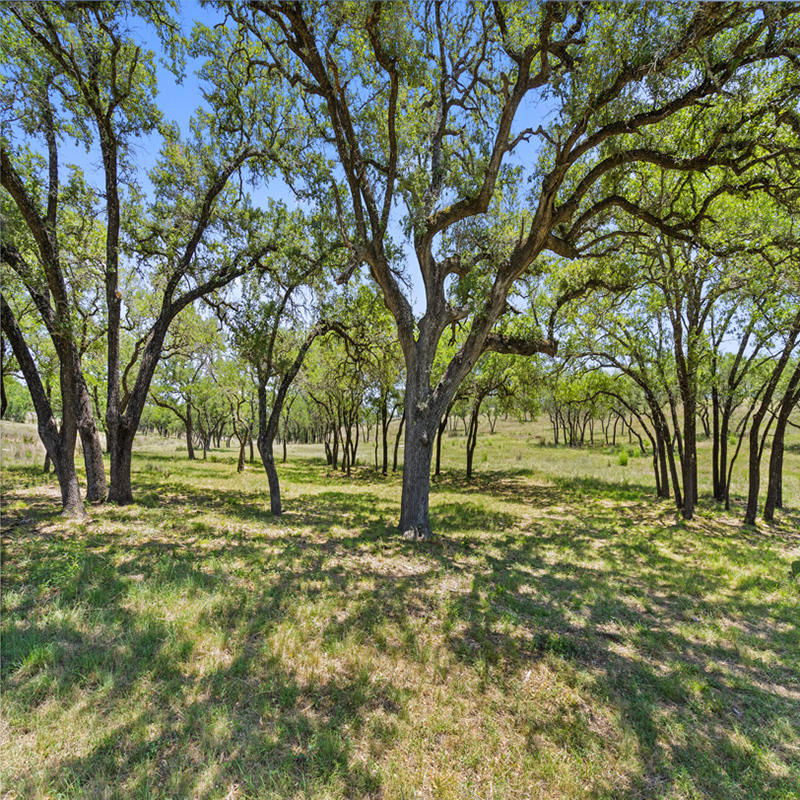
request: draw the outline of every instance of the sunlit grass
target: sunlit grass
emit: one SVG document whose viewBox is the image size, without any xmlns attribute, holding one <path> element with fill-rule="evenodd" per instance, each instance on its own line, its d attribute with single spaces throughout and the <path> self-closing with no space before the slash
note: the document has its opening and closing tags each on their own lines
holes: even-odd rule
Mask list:
<svg viewBox="0 0 800 800">
<path fill-rule="evenodd" d="M 508 424 L 496 436 L 481 436 L 475 481 L 463 480 L 463 438 L 445 439 L 444 475 L 434 484 L 431 510 L 437 536 L 431 544 L 413 545 L 396 536 L 400 476 L 380 477 L 363 464 L 350 480 L 331 472 L 313 446 L 289 447 L 289 463 L 280 467 L 286 513 L 279 521 L 270 517 L 265 477 L 257 464 L 236 475 L 233 450 L 213 451 L 208 461 L 190 463 L 176 441 L 143 440 L 134 464 L 135 505 L 91 508 L 87 522 L 66 522 L 57 515 L 57 487 L 30 465 L 3 465 L 2 723 L 4 797 L 13 798 L 531 798 L 798 798 L 800 782 L 800 594 L 789 578 L 789 563 L 800 554 L 796 451 L 787 452 L 787 508 L 775 525 L 748 529 L 704 499 L 693 522 L 680 522 L 669 502 L 655 503 L 649 461 L 632 454 L 623 468 L 612 449 L 587 452 L 535 445 L 537 427 Z M 371 464 L 371 442 L 360 455 Z"/>
</svg>

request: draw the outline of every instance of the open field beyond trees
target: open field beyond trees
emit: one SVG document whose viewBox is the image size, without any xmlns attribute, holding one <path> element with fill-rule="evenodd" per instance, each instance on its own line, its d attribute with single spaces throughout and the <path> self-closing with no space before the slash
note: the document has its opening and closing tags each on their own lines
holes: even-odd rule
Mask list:
<svg viewBox="0 0 800 800">
<path fill-rule="evenodd" d="M 800 456 L 796 441 L 786 441 L 785 508 L 772 526 L 744 527 L 738 505 L 744 486 L 734 483 L 735 513 L 726 514 L 702 494 L 694 520 L 680 520 L 672 503 L 655 499 L 648 459 L 633 456 L 624 468 L 608 449 L 582 450 L 535 445 L 541 426 L 500 421 L 497 435 L 480 434 L 473 482 L 463 479 L 463 436 L 444 440 L 443 477 L 432 486 L 431 513 L 437 536 L 425 544 L 405 542 L 396 532 L 401 484 L 399 474 L 383 478 L 362 464 L 349 479 L 331 471 L 314 446 L 289 446 L 289 462 L 280 467 L 285 503 L 283 518 L 271 518 L 264 472 L 257 463 L 237 476 L 234 450 L 214 450 L 207 461 L 188 462 L 180 441 L 140 437 L 134 460 L 135 504 L 92 508 L 85 522 L 58 516 L 58 485 L 25 450 L 26 427 L 3 423 L 2 716 L 3 798 L 774 798 L 800 798 L 800 657 L 798 587 L 789 580 L 790 561 L 800 558 Z"/>
</svg>

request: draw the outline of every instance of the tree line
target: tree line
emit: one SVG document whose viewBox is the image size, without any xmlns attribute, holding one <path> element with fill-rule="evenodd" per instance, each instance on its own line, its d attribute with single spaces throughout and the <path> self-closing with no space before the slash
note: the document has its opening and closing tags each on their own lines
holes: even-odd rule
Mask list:
<svg viewBox="0 0 800 800">
<path fill-rule="evenodd" d="M 555 406 L 554 432 L 581 440 L 606 402 L 652 452 L 656 488 L 690 519 L 698 497 L 697 420 L 713 431 L 713 494 L 728 502 L 732 462 L 747 434 L 750 489 L 745 518 L 756 520 L 761 458 L 772 430 L 767 511 L 780 504 L 783 439 L 798 399 L 797 341 L 800 325 L 797 235 L 798 53 L 800 12 L 792 4 L 378 3 L 288 4 L 256 1 L 209 3 L 217 24 L 181 29 L 172 3 L 6 3 L 2 12 L 2 334 L 29 391 L 67 513 L 84 513 L 73 453 L 79 437 L 86 469 L 86 502 L 132 502 L 131 453 L 148 401 L 171 406 L 187 426 L 187 447 L 207 443 L 214 429 L 199 398 L 201 369 L 230 370 L 223 402 L 242 452 L 254 436 L 268 478 L 274 513 L 282 510 L 272 447 L 308 358 L 328 359 L 321 384 L 304 390 L 327 425 L 331 461 L 351 467 L 359 450 L 359 418 L 366 395 L 373 399 L 387 465 L 389 424 L 401 412 L 404 452 L 400 529 L 408 538 L 429 538 L 428 493 L 448 418 L 468 396 L 467 453 L 471 460 L 482 400 L 515 386 L 527 404 L 542 402 L 541 364 L 558 360 L 586 391 Z M 199 66 L 197 109 L 183 134 L 159 105 L 158 58 L 179 78 L 188 57 Z M 231 362 L 204 362 L 212 313 L 230 335 Z M 153 167 L 142 171 L 137 149 L 144 138 L 161 146 Z M 89 173 L 64 159 L 77 143 L 98 165 Z M 111 475 L 106 476 L 99 427 L 106 433 Z M 280 187 L 293 193 L 294 210 L 278 198 Z"/>
</svg>

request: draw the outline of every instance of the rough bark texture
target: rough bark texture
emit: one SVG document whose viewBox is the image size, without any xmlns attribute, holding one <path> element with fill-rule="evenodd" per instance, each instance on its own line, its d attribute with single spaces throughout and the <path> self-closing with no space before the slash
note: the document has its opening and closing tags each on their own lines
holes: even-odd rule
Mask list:
<svg viewBox="0 0 800 800">
<path fill-rule="evenodd" d="M 136 429 L 128 426 L 124 417 L 121 421 L 113 424 L 114 435 L 110 437 L 110 467 L 111 477 L 108 501 L 120 505 L 126 505 L 133 502 L 131 476 L 132 450 Z"/>
<path fill-rule="evenodd" d="M 432 535 L 429 514 L 430 471 L 433 448 L 432 444 L 437 424 L 437 420 L 426 418 L 433 415 L 418 414 L 416 419 L 409 421 L 406 425 L 400 524 L 399 528 L 404 538 L 411 540 L 429 540 Z"/>
<path fill-rule="evenodd" d="M 91 397 L 79 364 L 76 364 L 75 374 L 77 382 L 76 392 L 77 398 L 77 421 L 82 445 L 87 482 L 86 501 L 92 503 L 102 503 L 106 500 L 107 485 L 102 445 L 94 414 Z"/>
<path fill-rule="evenodd" d="M 8 339 L 27 384 L 36 411 L 38 432 L 52 463 L 59 483 L 63 513 L 68 516 L 83 517 L 85 513 L 76 471 L 74 455 L 78 432 L 73 392 L 75 388 L 74 377 L 68 367 L 71 363 L 62 361 L 60 379 L 63 405 L 61 428 L 59 429 L 37 369 L 12 310 L 0 295 L 0 317 L 2 328 Z"/>
</svg>

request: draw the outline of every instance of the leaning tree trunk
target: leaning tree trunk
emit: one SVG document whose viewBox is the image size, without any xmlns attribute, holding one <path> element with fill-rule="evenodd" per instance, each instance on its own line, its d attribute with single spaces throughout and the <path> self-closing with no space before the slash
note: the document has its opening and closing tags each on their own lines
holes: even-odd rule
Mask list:
<svg viewBox="0 0 800 800">
<path fill-rule="evenodd" d="M 35 363 L 13 312 L 4 299 L 0 297 L 0 320 L 27 384 L 37 417 L 38 432 L 53 465 L 60 487 L 64 516 L 83 517 L 85 513 L 76 471 L 74 454 L 78 434 L 75 391 L 76 383 L 71 369 L 73 362 L 67 358 L 60 358 L 61 369 L 60 382 L 62 394 L 62 422 L 60 432 Z"/>
<path fill-rule="evenodd" d="M 436 439 L 436 453 L 434 474 L 438 477 L 440 474 L 442 437 L 447 425 L 448 417 L 446 414 L 440 423 L 438 427 Z"/>
<path fill-rule="evenodd" d="M 244 436 L 240 439 L 237 435 L 237 439 L 239 443 L 239 451 L 237 465 L 237 473 L 243 472 L 245 468 L 245 454 L 247 443 L 247 438 L 248 437 Z"/>
<path fill-rule="evenodd" d="M 800 310 L 796 316 L 790 329 L 789 334 L 783 350 L 764 391 L 760 406 L 754 415 L 751 424 L 749 439 L 750 448 L 748 470 L 749 485 L 748 490 L 748 500 L 745 515 L 745 524 L 754 525 L 757 512 L 760 481 L 761 444 L 759 438 L 761 424 L 767 412 L 777 385 L 790 357 L 800 333 Z"/>
<path fill-rule="evenodd" d="M 315 338 L 331 330 L 327 324 L 321 323 L 310 332 L 303 343 L 293 363 L 281 381 L 274 399 L 269 419 L 266 414 L 267 403 L 266 390 L 266 383 L 259 375 L 258 398 L 259 428 L 257 444 L 267 476 L 270 495 L 271 512 L 275 516 L 280 516 L 282 512 L 279 481 L 273 453 L 273 443 L 277 432 L 286 395 L 303 362 L 305 357 Z"/>
<path fill-rule="evenodd" d="M 767 494 L 763 514 L 764 521 L 773 521 L 775 508 L 782 508 L 782 485 L 784 444 L 785 432 L 791 413 L 800 401 L 800 391 L 797 386 L 800 382 L 800 363 L 799 361 L 791 376 L 789 383 L 782 399 L 774 433 L 769 465 Z"/>
<path fill-rule="evenodd" d="M 472 407 L 466 445 L 466 476 L 467 480 L 471 480 L 473 471 L 473 465 L 474 453 L 476 448 L 478 435 L 479 413 L 481 402 L 481 398 L 476 398 Z"/>
</svg>

